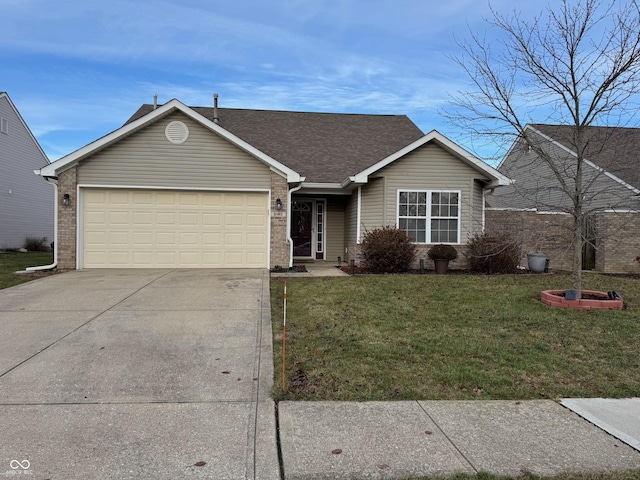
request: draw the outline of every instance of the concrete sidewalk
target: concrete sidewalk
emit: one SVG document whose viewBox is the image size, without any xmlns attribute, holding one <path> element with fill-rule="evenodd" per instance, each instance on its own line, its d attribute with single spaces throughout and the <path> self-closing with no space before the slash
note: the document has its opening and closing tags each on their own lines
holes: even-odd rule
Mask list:
<svg viewBox="0 0 640 480">
<path fill-rule="evenodd" d="M 279 424 L 285 480 L 379 478 L 398 479 L 416 476 L 453 475 L 460 472 L 471 474 L 481 471 L 502 475 L 518 475 L 526 471 L 539 475 L 554 475 L 569 471 L 588 472 L 640 469 L 640 453 L 562 406 L 550 400 L 534 401 L 447 401 L 393 402 L 280 402 L 279 407 Z"/>
<path fill-rule="evenodd" d="M 562 399 L 561 404 L 602 429 L 636 449 L 640 452 L 640 398 L 615 399 L 591 398 L 578 398 Z"/>
<path fill-rule="evenodd" d="M 315 262 L 303 263 L 307 271 L 305 272 L 291 272 L 271 273 L 271 277 L 287 277 L 291 278 L 302 277 L 335 277 L 339 276 L 348 277 L 349 275 L 337 267 L 334 263 L 326 261 L 319 261 Z"/>
</svg>

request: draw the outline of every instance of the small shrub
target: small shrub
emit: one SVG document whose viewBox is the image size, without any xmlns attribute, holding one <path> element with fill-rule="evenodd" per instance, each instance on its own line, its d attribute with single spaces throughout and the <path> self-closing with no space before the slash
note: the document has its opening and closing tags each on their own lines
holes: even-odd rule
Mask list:
<svg viewBox="0 0 640 480">
<path fill-rule="evenodd" d="M 410 269 L 411 265 L 415 258 L 415 246 L 407 235 L 405 231 L 392 226 L 387 226 L 376 229 L 366 232 L 363 238 L 362 245 L 363 266 L 372 273 L 395 273 L 404 272 Z"/>
<path fill-rule="evenodd" d="M 469 266 L 472 271 L 491 274 L 496 273 L 515 273 L 521 256 L 520 247 L 511 236 L 503 233 L 484 233 L 482 234 L 476 234 L 468 243 L 468 247 L 467 254 L 469 258 Z"/>
<path fill-rule="evenodd" d="M 456 249 L 451 245 L 439 244 L 431 247 L 427 253 L 429 257 L 433 260 L 447 260 L 451 261 L 454 260 L 458 257 L 458 253 Z"/>
<path fill-rule="evenodd" d="M 26 237 L 25 241 L 24 248 L 29 251 L 47 251 L 46 241 L 46 237 Z"/>
</svg>

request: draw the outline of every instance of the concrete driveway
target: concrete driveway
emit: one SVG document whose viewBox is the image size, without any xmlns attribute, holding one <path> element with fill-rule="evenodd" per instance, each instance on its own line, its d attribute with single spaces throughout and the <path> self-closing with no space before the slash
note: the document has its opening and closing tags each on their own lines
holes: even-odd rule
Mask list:
<svg viewBox="0 0 640 480">
<path fill-rule="evenodd" d="M 269 306 L 269 272 L 260 270 L 88 270 L 63 273 L 0 291 L 0 477 L 26 474 L 35 479 L 145 478 L 164 479 L 188 478 L 279 479 L 274 407 L 269 395 L 273 377 L 271 328 Z"/>
</svg>

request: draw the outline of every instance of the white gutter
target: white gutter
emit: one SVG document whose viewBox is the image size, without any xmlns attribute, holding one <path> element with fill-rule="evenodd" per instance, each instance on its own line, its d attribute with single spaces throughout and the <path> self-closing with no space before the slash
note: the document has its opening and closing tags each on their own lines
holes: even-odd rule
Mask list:
<svg viewBox="0 0 640 480">
<path fill-rule="evenodd" d="M 28 272 L 47 270 L 55 269 L 57 266 L 58 238 L 58 185 L 48 177 L 44 177 L 48 184 L 52 185 L 54 188 L 54 232 L 53 263 L 49 265 L 28 267 L 24 270 Z M 39 174 L 39 171 L 35 171 L 34 173 Z"/>
<path fill-rule="evenodd" d="M 292 194 L 302 188 L 302 183 L 299 186 L 289 189 L 287 195 L 287 206 L 286 239 L 289 244 L 290 251 L 290 255 L 289 268 L 293 267 L 293 240 L 290 235 L 291 229 L 291 208 L 292 204 L 291 200 Z"/>
</svg>

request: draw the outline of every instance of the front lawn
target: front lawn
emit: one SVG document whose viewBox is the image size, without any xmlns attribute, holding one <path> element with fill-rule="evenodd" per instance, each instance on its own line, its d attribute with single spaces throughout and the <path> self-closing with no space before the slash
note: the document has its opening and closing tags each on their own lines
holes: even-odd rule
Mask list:
<svg viewBox="0 0 640 480">
<path fill-rule="evenodd" d="M 558 273 L 551 275 L 502 275 L 490 276 L 444 275 L 391 275 L 326 278 L 287 278 L 287 328 L 286 393 L 281 392 L 281 363 L 283 278 L 272 278 L 271 294 L 274 335 L 275 395 L 276 400 L 401 400 L 438 399 L 529 399 L 571 397 L 628 397 L 640 395 L 640 280 L 585 273 L 583 289 L 620 292 L 628 306 L 627 310 L 578 312 L 548 307 L 538 300 L 540 290 L 570 286 L 570 275 Z"/>
<path fill-rule="evenodd" d="M 29 266 L 47 265 L 51 264 L 53 260 L 53 252 L 29 252 L 25 253 L 11 252 L 0 252 L 0 289 L 2 289 L 30 281 L 43 275 L 42 273 L 25 274 L 17 275 L 14 273 L 17 271 L 23 271 Z"/>
</svg>

